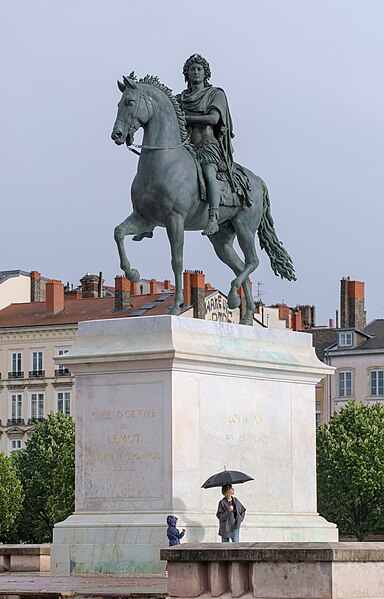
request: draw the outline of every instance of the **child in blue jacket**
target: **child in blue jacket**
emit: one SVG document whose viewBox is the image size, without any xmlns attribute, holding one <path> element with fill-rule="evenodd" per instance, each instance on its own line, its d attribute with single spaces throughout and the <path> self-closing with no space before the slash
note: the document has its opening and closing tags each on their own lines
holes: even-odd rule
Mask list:
<svg viewBox="0 0 384 599">
<path fill-rule="evenodd" d="M 168 515 L 166 520 L 168 525 L 167 532 L 167 536 L 169 540 L 169 546 L 174 546 L 180 544 L 180 540 L 185 534 L 185 529 L 183 528 L 181 533 L 176 527 L 176 525 L 178 518 L 173 515 Z"/>
</svg>

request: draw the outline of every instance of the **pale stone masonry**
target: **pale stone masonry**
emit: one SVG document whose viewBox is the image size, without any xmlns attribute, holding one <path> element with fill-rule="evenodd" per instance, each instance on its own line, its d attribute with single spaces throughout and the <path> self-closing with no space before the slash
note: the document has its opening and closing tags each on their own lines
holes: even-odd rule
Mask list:
<svg viewBox="0 0 384 599">
<path fill-rule="evenodd" d="M 261 599 L 382 599 L 384 595 L 384 549 L 382 543 L 246 543 L 226 545 L 205 544 L 184 544 L 161 551 L 161 558 L 168 561 L 168 596 L 177 599 L 197 597 L 203 599 L 222 596 L 233 598 L 246 597 Z"/>
<path fill-rule="evenodd" d="M 314 393 L 316 382 L 330 370 L 316 358 L 310 337 L 292 331 L 251 327 L 164 315 L 144 318 L 111 319 L 80 323 L 77 340 L 63 362 L 76 376 L 76 406 L 76 511 L 67 520 L 55 525 L 51 557 L 51 572 L 55 575 L 109 573 L 160 573 L 165 570 L 158 553 L 167 541 L 165 523 L 168 514 L 177 514 L 180 527 L 187 527 L 187 539 L 193 542 L 212 542 L 218 539 L 217 501 L 222 497 L 219 489 L 201 489 L 204 479 L 225 468 L 245 472 L 255 480 L 237 487 L 239 498 L 247 509 L 240 535 L 241 541 L 337 541 L 338 529 L 317 514 L 316 493 Z"/>
</svg>

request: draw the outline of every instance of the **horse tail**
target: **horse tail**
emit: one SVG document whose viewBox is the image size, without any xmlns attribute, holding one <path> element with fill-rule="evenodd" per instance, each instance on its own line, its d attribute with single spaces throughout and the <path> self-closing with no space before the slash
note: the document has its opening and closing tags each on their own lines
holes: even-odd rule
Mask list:
<svg viewBox="0 0 384 599">
<path fill-rule="evenodd" d="M 261 248 L 265 250 L 270 258 L 271 267 L 275 275 L 279 276 L 288 280 L 296 280 L 295 272 L 293 262 L 283 245 L 279 240 L 276 233 L 273 220 L 270 209 L 270 203 L 268 190 L 264 182 L 261 181 L 263 189 L 263 212 L 260 224 L 257 231 Z"/>
</svg>

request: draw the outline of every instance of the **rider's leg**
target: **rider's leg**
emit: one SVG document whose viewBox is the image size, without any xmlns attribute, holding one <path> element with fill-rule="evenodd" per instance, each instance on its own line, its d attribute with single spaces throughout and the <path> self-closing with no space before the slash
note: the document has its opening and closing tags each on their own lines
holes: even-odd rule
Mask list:
<svg viewBox="0 0 384 599">
<path fill-rule="evenodd" d="M 210 208 L 209 209 L 209 219 L 206 227 L 203 232 L 203 235 L 211 235 L 215 233 L 219 230 L 218 221 L 219 216 L 220 194 L 220 188 L 216 177 L 217 169 L 215 165 L 205 165 L 203 171 L 207 189 L 207 195 Z"/>
</svg>

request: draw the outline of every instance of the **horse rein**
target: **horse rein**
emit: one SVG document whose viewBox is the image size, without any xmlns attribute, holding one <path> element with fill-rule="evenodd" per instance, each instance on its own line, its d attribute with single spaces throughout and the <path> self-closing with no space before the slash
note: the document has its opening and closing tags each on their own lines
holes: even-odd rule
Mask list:
<svg viewBox="0 0 384 599">
<path fill-rule="evenodd" d="M 161 150 L 167 150 L 176 149 L 182 147 L 187 144 L 190 140 L 190 136 L 188 136 L 184 141 L 179 144 L 172 146 L 150 146 L 142 144 L 131 144 L 131 146 L 127 146 L 128 149 L 131 149 L 131 147 L 140 149 Z M 136 153 L 140 155 L 140 153 L 136 152 L 134 153 Z M 130 151 L 134 151 L 133 149 Z"/>
</svg>

